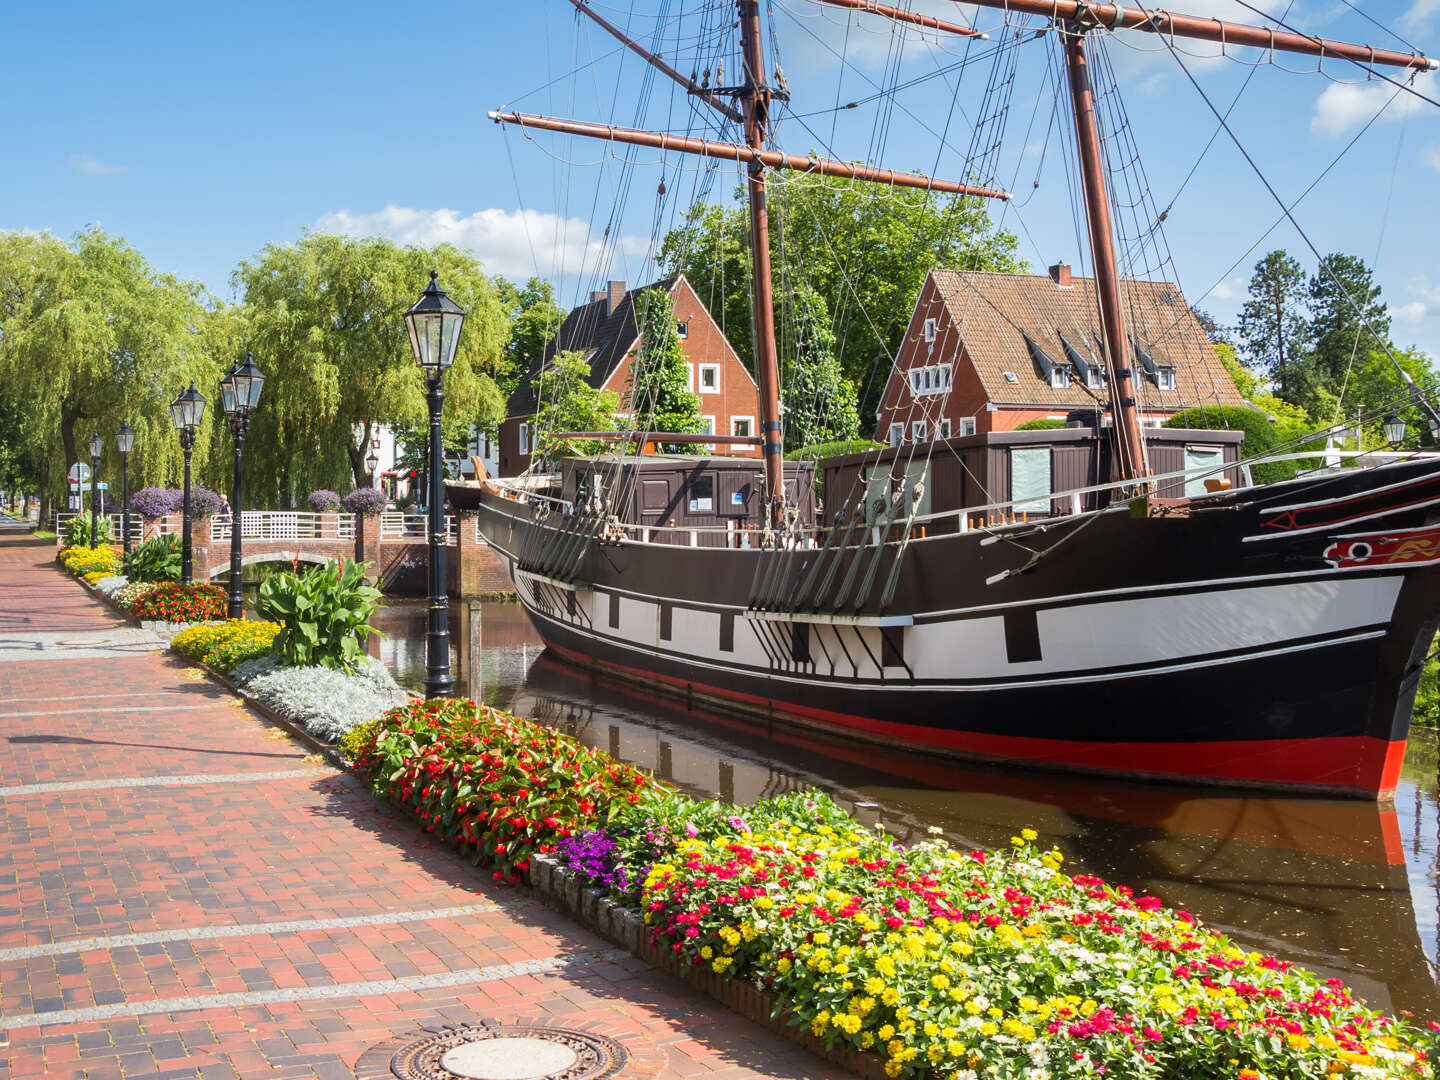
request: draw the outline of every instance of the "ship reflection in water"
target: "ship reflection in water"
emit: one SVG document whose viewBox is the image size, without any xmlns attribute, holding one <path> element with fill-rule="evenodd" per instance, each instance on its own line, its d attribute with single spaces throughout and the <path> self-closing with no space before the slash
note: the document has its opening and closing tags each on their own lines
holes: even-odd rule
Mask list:
<svg viewBox="0 0 1440 1080">
<path fill-rule="evenodd" d="M 811 787 L 826 790 L 860 819 L 912 840 L 937 824 L 955 844 L 1001 846 L 1024 824 L 1060 846 L 1075 871 L 1084 870 L 1152 893 L 1229 933 L 1247 947 L 1267 951 L 1345 980 L 1374 1007 L 1440 1020 L 1437 966 L 1437 841 L 1440 837 L 1435 734 L 1421 731 L 1413 741 L 1394 806 L 1344 800 L 1266 798 L 1104 782 L 973 766 L 843 741 L 727 715 L 589 676 L 547 656 L 518 604 L 486 603 L 479 607 L 482 648 L 477 682 L 468 666 L 471 617 L 465 603 L 453 606 L 451 627 L 457 691 L 543 721 L 693 792 L 746 803 L 767 795 Z M 397 601 L 381 615 L 381 656 L 402 683 L 418 688 L 424 673 L 424 606 Z"/>
</svg>

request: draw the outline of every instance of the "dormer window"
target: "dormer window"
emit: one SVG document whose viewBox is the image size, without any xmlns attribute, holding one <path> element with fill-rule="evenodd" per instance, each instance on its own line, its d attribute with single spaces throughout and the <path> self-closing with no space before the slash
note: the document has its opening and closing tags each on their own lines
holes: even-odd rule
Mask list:
<svg viewBox="0 0 1440 1080">
<path fill-rule="evenodd" d="M 1069 388 L 1071 385 L 1071 373 L 1069 368 L 1057 365 L 1051 369 L 1050 374 L 1049 382 L 1052 388 L 1059 389 Z"/>
<path fill-rule="evenodd" d="M 1156 384 L 1159 389 L 1173 391 L 1177 389 L 1176 367 L 1171 366 L 1158 366 L 1156 372 Z"/>
<path fill-rule="evenodd" d="M 1092 365 L 1088 369 L 1086 373 L 1085 382 L 1086 387 L 1093 390 L 1102 389 L 1105 387 L 1106 379 L 1104 372 L 1100 367 Z"/>
</svg>

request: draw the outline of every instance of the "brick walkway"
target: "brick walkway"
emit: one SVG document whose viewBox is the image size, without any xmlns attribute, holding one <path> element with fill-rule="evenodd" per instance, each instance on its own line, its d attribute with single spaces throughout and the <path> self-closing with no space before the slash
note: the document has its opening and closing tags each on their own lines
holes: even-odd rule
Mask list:
<svg viewBox="0 0 1440 1080">
<path fill-rule="evenodd" d="M 349 778 L 322 764 L 219 688 L 129 628 L 52 563 L 54 548 L 0 522 L 0 1077 L 351 1078 L 365 1050 L 431 1026 L 493 1019 L 588 1028 L 620 1040 L 632 1056 L 621 1076 L 711 1078 L 833 1076 L 829 1066 L 611 948 L 515 889 L 497 888 L 457 856 L 429 845 L 411 824 L 384 811 Z"/>
</svg>

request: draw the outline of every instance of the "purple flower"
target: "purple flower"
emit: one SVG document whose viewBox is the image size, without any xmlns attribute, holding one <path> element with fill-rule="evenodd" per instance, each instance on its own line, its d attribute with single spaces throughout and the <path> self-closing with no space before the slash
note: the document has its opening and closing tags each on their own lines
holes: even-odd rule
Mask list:
<svg viewBox="0 0 1440 1080">
<path fill-rule="evenodd" d="M 688 837 L 693 838 L 698 836 L 700 830 L 692 823 L 688 821 L 685 825 L 685 831 Z"/>
<path fill-rule="evenodd" d="M 309 493 L 307 502 L 312 512 L 319 513 L 337 511 L 341 505 L 340 496 L 336 492 L 325 489 L 317 489 Z"/>
<path fill-rule="evenodd" d="M 348 512 L 356 514 L 377 514 L 384 510 L 388 502 L 384 493 L 378 489 L 370 488 L 357 488 L 345 496 L 342 501 L 345 508 Z"/>
</svg>

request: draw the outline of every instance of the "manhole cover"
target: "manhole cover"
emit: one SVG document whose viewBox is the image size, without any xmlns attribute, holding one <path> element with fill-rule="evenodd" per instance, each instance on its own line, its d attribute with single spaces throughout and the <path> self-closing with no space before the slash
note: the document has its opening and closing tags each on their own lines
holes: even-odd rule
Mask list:
<svg viewBox="0 0 1440 1080">
<path fill-rule="evenodd" d="M 510 1025 L 460 1028 L 433 1035 L 402 1047 L 391 1059 L 390 1071 L 401 1080 L 600 1080 L 618 1073 L 629 1058 L 622 1045 L 608 1038 L 573 1029 Z"/>
</svg>

